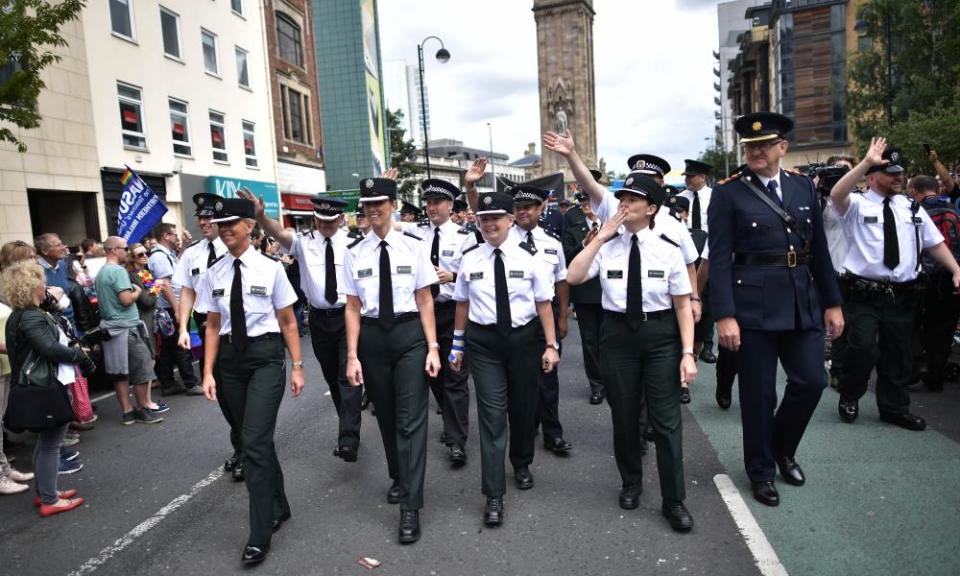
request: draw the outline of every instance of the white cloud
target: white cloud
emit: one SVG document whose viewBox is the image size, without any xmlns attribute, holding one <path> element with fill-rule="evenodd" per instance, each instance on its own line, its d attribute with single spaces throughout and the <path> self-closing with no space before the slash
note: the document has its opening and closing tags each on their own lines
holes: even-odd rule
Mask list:
<svg viewBox="0 0 960 576">
<path fill-rule="evenodd" d="M 682 159 L 696 156 L 707 144 L 704 138 L 713 136 L 713 52 L 717 47 L 716 2 L 707 0 L 595 0 L 594 42 L 599 156 L 606 158 L 608 168 L 623 171 L 627 157 L 640 151 L 664 156 L 674 167 L 682 167 Z M 488 148 L 487 121 L 493 125 L 494 148 L 517 159 L 529 143 L 540 139 L 536 31 L 531 0 L 488 0 L 482 3 L 459 0 L 379 0 L 382 59 L 402 59 L 416 65 L 418 43 L 430 34 L 440 37 L 453 57 L 444 65 L 433 58 L 440 45 L 432 40 L 425 47 L 431 114 L 431 138 L 451 137 L 478 148 Z"/>
</svg>

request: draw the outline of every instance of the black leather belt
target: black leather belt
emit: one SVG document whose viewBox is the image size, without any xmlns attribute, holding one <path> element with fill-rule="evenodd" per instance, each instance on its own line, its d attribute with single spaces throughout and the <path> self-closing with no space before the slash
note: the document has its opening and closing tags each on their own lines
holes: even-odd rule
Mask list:
<svg viewBox="0 0 960 576">
<path fill-rule="evenodd" d="M 662 310 L 642 313 L 639 319 L 641 322 L 645 322 L 671 316 L 675 316 L 675 311 L 671 308 Z M 604 310 L 605 314 L 617 320 L 627 321 L 630 320 L 626 313 Z"/>
<path fill-rule="evenodd" d="M 336 317 L 344 315 L 345 306 L 334 308 L 322 309 L 311 306 L 310 311 L 311 315 L 315 314 L 322 317 Z"/>
<path fill-rule="evenodd" d="M 419 318 L 419 312 L 407 312 L 395 316 L 394 320 L 394 324 L 398 324 L 414 320 Z M 361 316 L 361 324 L 371 324 L 375 325 L 379 324 L 379 317 L 373 317 Z"/>
<path fill-rule="evenodd" d="M 456 301 L 452 299 L 444 302 L 434 302 L 435 309 L 441 308 L 456 307 Z"/>
<path fill-rule="evenodd" d="M 280 333 L 272 332 L 267 333 L 253 337 L 247 337 L 247 344 L 253 343 L 275 339 L 280 337 L 282 335 Z M 232 334 L 228 334 L 221 336 L 222 339 L 232 344 L 233 342 Z"/>
<path fill-rule="evenodd" d="M 785 253 L 736 253 L 734 256 L 734 264 L 739 265 L 770 267 L 785 267 L 792 268 L 802 265 L 810 264 L 811 256 L 810 252 L 797 252 L 792 250 Z"/>
</svg>

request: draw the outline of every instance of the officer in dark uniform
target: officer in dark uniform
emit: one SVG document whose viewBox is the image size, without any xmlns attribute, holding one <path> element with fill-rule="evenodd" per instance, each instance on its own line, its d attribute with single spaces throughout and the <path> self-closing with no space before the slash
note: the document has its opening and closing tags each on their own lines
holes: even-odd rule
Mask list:
<svg viewBox="0 0 960 576">
<path fill-rule="evenodd" d="M 829 255 L 817 196 L 810 178 L 780 169 L 780 162 L 788 150 L 787 135 L 793 128 L 792 120 L 779 114 L 760 112 L 741 116 L 734 125 L 741 138 L 748 169 L 716 188 L 708 210 L 711 297 L 721 345 L 739 351 L 750 360 L 739 365 L 739 388 L 745 465 L 755 499 L 768 506 L 779 505 L 779 494 L 773 482 L 777 466 L 786 482 L 799 486 L 806 480 L 794 456 L 826 384 L 824 370 L 824 324 L 835 338 L 843 331 L 840 293 Z M 778 358 L 787 375 L 787 385 L 780 407 L 776 408 L 776 379 Z"/>
<path fill-rule="evenodd" d="M 293 397 L 300 395 L 304 382 L 298 323 L 293 310 L 297 296 L 284 271 L 281 263 L 258 252 L 251 245 L 250 234 L 254 226 L 255 209 L 254 204 L 241 198 L 217 200 L 213 222 L 219 224 L 219 235 L 229 251 L 210 267 L 200 284 L 198 308 L 207 311 L 207 332 L 203 374 L 203 390 L 208 399 L 215 400 L 222 393 L 232 413 L 238 415 L 241 428 L 246 480 L 250 503 L 250 535 L 242 556 L 243 564 L 255 564 L 263 561 L 269 552 L 272 533 L 291 517 L 290 508 L 285 495 L 283 475 L 274 445 L 274 435 L 279 408 L 284 394 L 287 350 L 292 360 L 290 383 Z"/>
<path fill-rule="evenodd" d="M 595 405 L 603 402 L 604 392 L 600 358 L 600 327 L 602 319 L 601 294 L 600 280 L 596 278 L 575 286 L 569 286 L 570 299 L 576 312 L 582 347 L 585 371 L 590 389 L 590 403 Z M 575 197 L 578 205 L 565 213 L 565 223 L 562 243 L 565 257 L 568 262 L 572 261 L 597 234 L 602 223 L 593 211 L 588 196 L 579 191 Z"/>
<path fill-rule="evenodd" d="M 400 211 L 401 217 L 401 221 L 404 222 L 417 223 L 421 218 L 423 213 L 422 209 L 407 201 L 402 201 L 402 206 Z"/>
<path fill-rule="evenodd" d="M 436 338 L 433 302 L 430 286 L 439 281 L 427 251 L 422 250 L 420 237 L 394 230 L 391 217 L 396 205 L 397 182 L 387 178 L 369 178 L 360 182 L 361 200 L 372 233 L 348 246 L 344 267 L 344 290 L 346 294 L 347 376 L 353 386 L 364 384 L 374 405 L 393 485 L 388 492 L 388 503 L 400 503 L 399 543 L 415 543 L 420 537 L 419 511 L 423 506 L 423 488 L 426 459 L 428 397 L 427 376 L 436 377 L 439 370 L 439 344 Z"/>
</svg>

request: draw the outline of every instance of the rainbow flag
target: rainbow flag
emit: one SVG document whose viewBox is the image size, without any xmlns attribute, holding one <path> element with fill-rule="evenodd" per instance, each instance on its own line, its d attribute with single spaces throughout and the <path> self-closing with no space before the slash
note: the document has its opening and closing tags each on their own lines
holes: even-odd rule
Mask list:
<svg viewBox="0 0 960 576">
<path fill-rule="evenodd" d="M 133 170 L 126 166 L 125 170 L 120 179 L 123 186 L 123 192 L 121 196 L 118 218 L 118 234 L 130 243 L 135 243 L 149 233 L 152 228 L 161 221 L 162 217 L 168 210 L 157 195 L 150 188 Z"/>
</svg>

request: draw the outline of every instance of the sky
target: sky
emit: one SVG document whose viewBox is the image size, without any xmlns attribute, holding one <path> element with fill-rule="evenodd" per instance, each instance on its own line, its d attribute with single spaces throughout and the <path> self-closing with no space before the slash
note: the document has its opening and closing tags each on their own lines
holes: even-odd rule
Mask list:
<svg viewBox="0 0 960 576">
<path fill-rule="evenodd" d="M 664 157 L 675 168 L 682 168 L 684 158 L 694 158 L 712 142 L 714 126 L 713 54 L 718 45 L 717 0 L 593 0 L 598 156 L 605 159 L 608 170 L 626 171 L 626 159 L 634 153 L 653 153 Z M 476 148 L 489 149 L 488 122 L 492 124 L 493 148 L 517 160 L 533 141 L 541 153 L 536 32 L 531 0 L 378 0 L 382 60 L 417 64 L 417 44 L 430 35 L 439 36 L 452 56 L 445 65 L 433 57 L 440 46 L 434 39 L 426 44 L 426 74 L 431 114 L 430 139 L 454 138 Z"/>
</svg>

